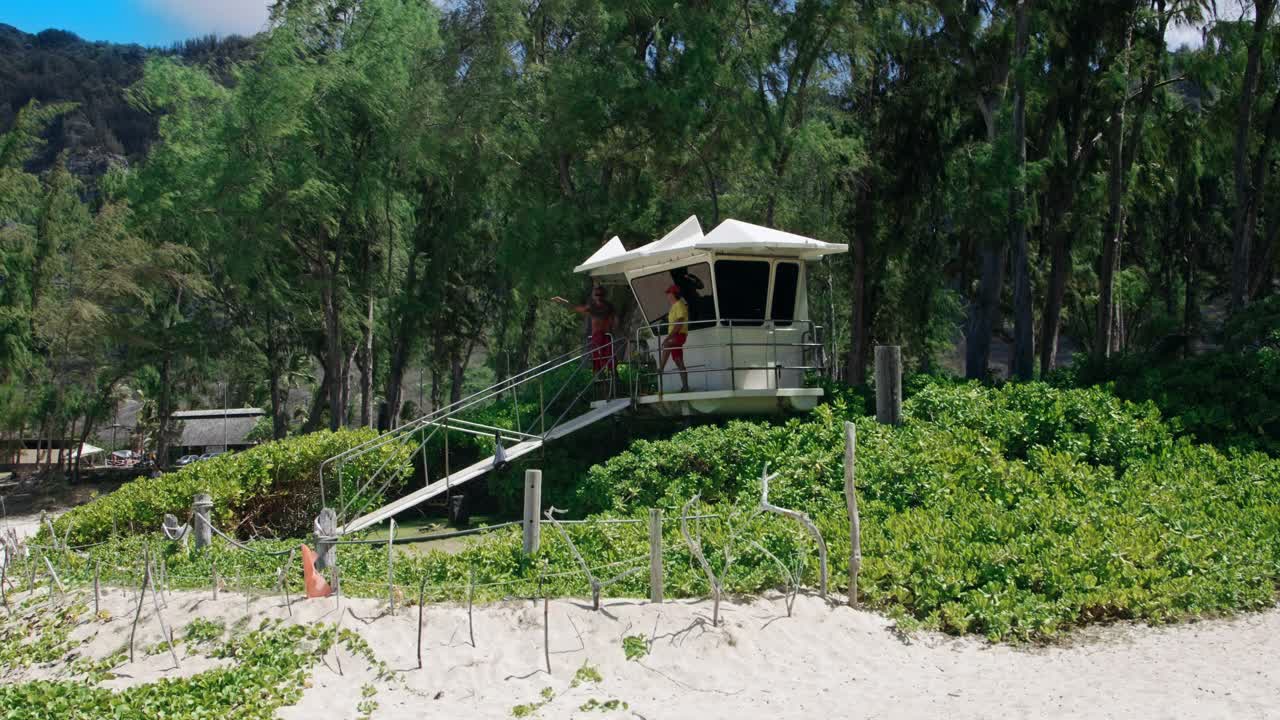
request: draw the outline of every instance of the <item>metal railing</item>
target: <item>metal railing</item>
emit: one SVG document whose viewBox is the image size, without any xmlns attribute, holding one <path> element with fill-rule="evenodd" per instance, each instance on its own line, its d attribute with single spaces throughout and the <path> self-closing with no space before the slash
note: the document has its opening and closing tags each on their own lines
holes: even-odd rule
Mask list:
<svg viewBox="0 0 1280 720">
<path fill-rule="evenodd" d="M 690 333 L 697 330 L 721 327 L 728 327 L 728 339 L 696 344 L 685 343 L 679 349 L 685 351 L 706 349 L 729 350 L 728 365 L 686 365 L 686 374 L 703 376 L 705 388 L 712 373 L 728 373 L 730 390 L 738 390 L 737 373 L 745 371 L 771 371 L 772 384 L 768 389 L 779 389 L 783 371 L 824 373 L 826 369 L 825 347 L 821 337 L 822 327 L 809 320 L 790 320 L 781 325 L 776 321 L 756 319 L 709 319 L 682 323 Z M 662 332 L 672 327 L 673 323 L 657 322 L 637 329 L 632 347 L 634 351 L 631 367 L 631 390 L 633 402 L 639 398 L 647 380 L 654 380 L 660 390 L 664 375 L 679 374 L 680 369 L 670 362 L 666 368 L 660 367 L 664 341 L 659 339 L 670 335 Z M 738 364 L 738 348 L 765 348 L 765 360 L 758 364 Z M 735 328 L 761 330 L 767 333 L 768 340 L 735 338 Z M 799 349 L 800 363 L 795 365 L 779 361 L 779 349 Z M 799 334 L 798 340 L 780 340 L 780 333 L 786 335 Z M 644 338 L 645 333 L 658 343 L 650 348 Z M 651 358 L 655 365 L 649 367 Z"/>
<path fill-rule="evenodd" d="M 415 453 L 421 458 L 425 484 L 431 483 L 426 447 L 435 436 L 443 431 L 444 480 L 451 476 L 449 435 L 451 431 L 475 436 L 494 437 L 496 443 L 542 440 L 560 425 L 588 391 L 596 388 L 608 399 L 617 398 L 616 365 L 626 355 L 627 341 L 608 335 L 609 341 L 603 345 L 572 351 L 510 376 L 481 390 L 326 459 L 319 468 L 321 506 L 329 508 L 325 476 L 336 482 L 340 521 L 362 496 L 366 503 L 355 510 L 356 515 L 407 472 L 412 472 Z M 399 463 L 393 463 L 398 453 L 392 451 L 364 481 L 349 500 L 343 496 L 343 472 L 348 464 L 397 445 L 413 448 Z M 458 418 L 461 413 L 480 409 L 483 405 L 502 402 L 509 393 L 517 427 L 509 428 Z M 538 383 L 538 414 L 521 423 L 519 409 L 519 389 Z M 548 424 L 549 418 L 561 399 L 571 393 L 583 376 L 577 371 L 585 362 L 592 362 L 589 379 Z M 558 386 L 547 402 L 543 383 L 552 373 L 570 367 L 575 368 Z M 366 493 L 380 479 L 382 483 L 373 494 Z M 595 358 L 605 358 L 603 363 L 595 362 Z"/>
</svg>

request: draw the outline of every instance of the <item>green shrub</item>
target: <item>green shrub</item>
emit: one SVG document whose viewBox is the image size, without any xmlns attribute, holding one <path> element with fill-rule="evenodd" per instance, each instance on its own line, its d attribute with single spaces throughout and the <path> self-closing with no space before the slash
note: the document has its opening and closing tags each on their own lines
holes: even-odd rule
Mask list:
<svg viewBox="0 0 1280 720">
<path fill-rule="evenodd" d="M 215 500 L 212 519 L 215 526 L 225 532 L 242 527 L 284 535 L 306 535 L 320 507 L 318 469 L 322 461 L 375 436 L 370 430 L 345 430 L 336 432 L 319 432 L 264 444 L 239 453 L 217 456 L 156 477 L 137 479 L 108 494 L 61 516 L 54 524 L 60 539 L 70 523 L 72 545 L 101 541 L 115 532 L 157 531 L 168 512 L 185 521 L 189 516 L 194 494 L 207 491 Z M 393 444 L 346 466 L 341 479 L 348 499 L 355 494 L 356 483 L 387 462 L 388 469 L 407 466 L 408 447 Z M 384 493 L 396 490 L 405 481 L 405 473 L 384 473 L 398 477 Z M 329 493 L 336 487 L 326 480 Z"/>
<path fill-rule="evenodd" d="M 1225 456 L 1214 449 L 1179 440 L 1151 404 L 1134 405 L 1098 389 L 1059 390 L 1040 383 L 989 386 L 929 383 L 905 403 L 905 424 L 891 429 L 864 417 L 853 417 L 858 432 L 857 465 L 864 563 L 859 589 L 864 599 L 908 623 L 999 638 L 1048 636 L 1074 624 L 1112 618 L 1141 618 L 1153 621 L 1272 604 L 1280 572 L 1280 462 L 1258 454 Z M 833 578 L 842 578 L 848 549 L 843 492 L 843 421 L 851 416 L 839 403 L 779 426 L 745 422 L 682 432 L 663 442 L 645 442 L 591 470 L 580 491 L 586 502 L 615 511 L 651 505 L 674 506 L 693 494 L 742 509 L 759 502 L 759 470 L 767 460 L 781 475 L 771 486 L 771 501 L 811 513 L 830 545 Z M 756 537 L 779 557 L 792 557 L 801 545 L 777 524 L 767 524 Z M 779 581 L 763 558 L 744 558 L 731 587 Z"/>
<path fill-rule="evenodd" d="M 1280 456 L 1280 348 L 1264 345 L 1240 351 L 1215 351 L 1172 362 L 1150 355 L 1119 356 L 1103 361 L 1084 361 L 1079 366 L 1057 373 L 1052 380 L 1058 386 L 1081 386 L 1102 385 L 1121 398 L 1154 403 L 1179 432 L 1183 432 L 1197 441 L 1249 451 L 1257 450 Z"/>
</svg>

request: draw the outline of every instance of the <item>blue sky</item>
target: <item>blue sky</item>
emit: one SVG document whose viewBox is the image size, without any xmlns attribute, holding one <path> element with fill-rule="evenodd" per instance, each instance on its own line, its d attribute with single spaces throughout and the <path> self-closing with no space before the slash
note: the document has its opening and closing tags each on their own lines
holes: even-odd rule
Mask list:
<svg viewBox="0 0 1280 720">
<path fill-rule="evenodd" d="M 261 28 L 266 19 L 269 0 L 0 0 L 0 21 L 30 33 L 49 28 L 67 29 L 86 39 L 149 45 L 167 45 L 175 41 L 206 34 L 252 34 Z"/>
<path fill-rule="evenodd" d="M 269 0 L 0 0 L 0 20 L 32 34 L 49 27 L 69 30 L 86 39 L 150 45 L 167 45 L 175 41 L 210 33 L 251 35 L 261 29 L 266 19 Z M 1201 42 L 1200 27 L 1171 27 L 1165 38 L 1172 48 L 1187 44 L 1197 47 Z M 1250 5 L 1242 0 L 1224 0 L 1218 4 L 1221 17 L 1229 19 L 1252 16 Z"/>
</svg>

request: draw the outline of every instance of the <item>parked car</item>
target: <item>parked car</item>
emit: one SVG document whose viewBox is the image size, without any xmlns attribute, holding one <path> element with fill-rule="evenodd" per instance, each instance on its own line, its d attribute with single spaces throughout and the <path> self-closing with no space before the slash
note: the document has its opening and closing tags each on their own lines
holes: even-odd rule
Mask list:
<svg viewBox="0 0 1280 720">
<path fill-rule="evenodd" d="M 200 460 L 202 456 L 194 454 L 181 456 L 175 463 L 175 467 L 184 467 Z"/>
<path fill-rule="evenodd" d="M 218 452 L 214 452 L 206 453 L 198 457 L 199 460 L 206 460 L 211 459 L 220 455 L 224 454 L 225 451 L 220 451 Z"/>
</svg>

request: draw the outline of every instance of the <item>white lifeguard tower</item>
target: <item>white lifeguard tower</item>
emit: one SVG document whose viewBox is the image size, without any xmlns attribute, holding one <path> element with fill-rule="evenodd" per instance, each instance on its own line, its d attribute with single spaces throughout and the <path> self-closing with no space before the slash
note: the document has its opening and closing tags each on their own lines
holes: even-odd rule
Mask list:
<svg viewBox="0 0 1280 720">
<path fill-rule="evenodd" d="M 805 374 L 825 369 L 821 329 L 809 318 L 807 295 L 807 262 L 847 251 L 847 245 L 831 243 L 730 219 L 704 235 L 696 217 L 690 217 L 662 238 L 628 252 L 616 236 L 574 270 L 609 284 L 625 284 L 633 295 L 642 321 L 631 339 L 629 358 L 632 401 L 636 410 L 667 415 L 714 414 L 753 414 L 811 410 L 822 396 L 822 389 L 805 387 Z M 659 373 L 660 336 L 667 334 L 665 290 L 674 284 L 680 287 L 690 311 L 689 333 L 683 350 L 691 392 L 680 392 L 681 378 L 672 363 Z"/>
<path fill-rule="evenodd" d="M 337 499 L 337 535 L 369 528 L 423 502 L 448 495 L 457 487 L 594 423 L 628 412 L 660 416 L 770 414 L 813 409 L 823 390 L 804 386 L 806 373 L 823 371 L 825 363 L 820 328 L 809 319 L 807 296 L 807 262 L 847 251 L 848 247 L 729 219 L 704 236 L 696 217 L 691 217 L 662 238 L 628 252 L 616 236 L 575 269 L 604 283 L 627 287 L 634 296 L 639 320 L 629 337 L 613 337 L 606 346 L 574 350 L 522 372 L 326 460 L 320 467 L 320 497 L 325 508 L 329 497 Z M 385 453 L 389 446 L 400 446 L 420 460 L 423 486 L 379 508 L 368 510 L 369 498 L 378 496 L 404 468 L 384 460 L 369 477 L 349 478 L 343 469 L 365 455 Z M 676 366 L 659 369 L 661 338 L 668 333 L 666 290 L 673 284 L 681 288 L 690 315 L 684 355 L 690 390 L 684 393 Z M 449 437 L 452 432 L 493 438 L 494 453 L 456 470 L 450 466 Z M 476 423 L 472 410 L 511 401 L 516 427 L 501 427 Z M 427 446 L 443 435 L 443 467 L 429 468 Z M 625 382 L 619 385 L 610 363 L 591 362 L 603 351 L 623 363 Z M 538 412 L 521 416 L 520 403 L 537 402 Z M 591 401 L 592 390 L 607 397 Z"/>
</svg>

